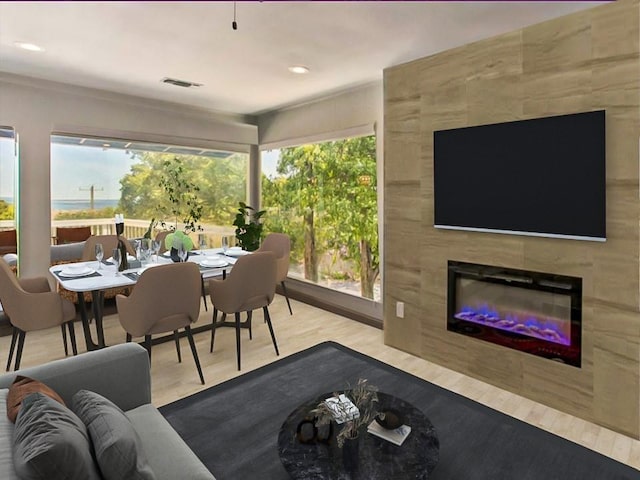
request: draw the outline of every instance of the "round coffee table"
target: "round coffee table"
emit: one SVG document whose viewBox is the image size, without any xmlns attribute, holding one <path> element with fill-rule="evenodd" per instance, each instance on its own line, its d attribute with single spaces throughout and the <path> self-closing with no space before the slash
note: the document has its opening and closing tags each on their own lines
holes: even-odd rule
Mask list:
<svg viewBox="0 0 640 480">
<path fill-rule="evenodd" d="M 334 424 L 333 433 L 328 442 L 302 443 L 297 438 L 298 425 L 305 420 L 313 420 L 313 415 L 309 412 L 323 400 L 332 396 L 332 393 L 326 393 L 305 403 L 294 410 L 283 423 L 278 438 L 278 449 L 281 461 L 290 476 L 295 479 L 314 480 L 348 479 L 385 480 L 400 478 L 427 479 L 439 460 L 439 441 L 434 427 L 426 416 L 411 404 L 389 394 L 378 392 L 380 409 L 394 409 L 402 413 L 406 423 L 413 429 L 400 447 L 390 442 L 364 431 L 359 435 L 357 448 L 341 449 L 337 447 L 336 434 L 341 426 Z"/>
</svg>

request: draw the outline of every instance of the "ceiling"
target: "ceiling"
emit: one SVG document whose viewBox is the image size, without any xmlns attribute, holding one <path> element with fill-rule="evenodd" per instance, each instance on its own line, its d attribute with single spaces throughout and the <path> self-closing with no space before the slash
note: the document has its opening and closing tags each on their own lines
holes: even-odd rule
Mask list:
<svg viewBox="0 0 640 480">
<path fill-rule="evenodd" d="M 382 69 L 458 46 L 597 5 L 605 2 L 403 2 L 241 1 L 236 4 L 237 30 L 233 30 L 234 2 L 0 2 L 0 71 L 182 104 L 222 112 L 255 115 L 382 79 Z M 165 76 L 200 83 L 201 87 L 185 88 L 161 83 Z M 31 42 L 44 48 L 44 52 L 32 52 L 15 47 L 14 42 Z M 290 65 L 306 65 L 311 71 L 303 76 L 287 71 Z"/>
</svg>

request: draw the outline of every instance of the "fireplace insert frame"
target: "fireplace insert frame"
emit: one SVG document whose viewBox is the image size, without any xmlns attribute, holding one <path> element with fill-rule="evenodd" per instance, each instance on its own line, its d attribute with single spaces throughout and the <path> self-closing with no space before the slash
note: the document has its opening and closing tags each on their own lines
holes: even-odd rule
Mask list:
<svg viewBox="0 0 640 480">
<path fill-rule="evenodd" d="M 448 260 L 447 330 L 527 353 L 557 361 L 580 368 L 582 355 L 582 279 L 577 277 L 471 263 Z M 564 295 L 570 298 L 570 345 L 564 345 L 552 341 L 494 327 L 488 322 L 480 324 L 456 317 L 456 296 L 458 279 L 469 279 L 496 285 L 547 292 L 558 295 Z"/>
</svg>

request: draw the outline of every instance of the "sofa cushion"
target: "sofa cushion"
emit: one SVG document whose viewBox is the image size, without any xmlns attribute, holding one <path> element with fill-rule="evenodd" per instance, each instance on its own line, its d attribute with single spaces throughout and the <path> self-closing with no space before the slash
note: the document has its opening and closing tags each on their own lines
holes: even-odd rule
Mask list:
<svg viewBox="0 0 640 480">
<path fill-rule="evenodd" d="M 59 402 L 64 406 L 65 404 L 62 398 L 52 389 L 40 381 L 20 375 L 18 375 L 10 387 L 6 401 L 8 418 L 13 422 L 15 422 L 24 398 L 33 393 L 39 392 Z"/>
<path fill-rule="evenodd" d="M 13 466 L 12 449 L 10 447 L 13 443 L 13 438 L 14 424 L 8 419 L 6 411 L 6 401 L 8 393 L 8 388 L 0 389 L 0 475 L 0 479 L 7 480 L 19 480 L 17 475 Z"/>
<path fill-rule="evenodd" d="M 214 477 L 157 409 L 152 404 L 146 404 L 125 412 L 127 416 L 131 421 L 138 433 L 152 469 L 164 478 L 169 479 L 216 480 Z M 212 429 L 212 435 L 216 434 Z"/>
<path fill-rule="evenodd" d="M 100 480 L 100 475 L 94 462 L 88 433 L 82 421 L 70 410 L 55 400 L 41 393 L 33 393 L 25 398 L 16 421 L 14 434 L 13 451 L 14 467 L 21 480 Z"/>
<path fill-rule="evenodd" d="M 81 390 L 72 397 L 72 408 L 86 426 L 92 441 L 98 466 L 105 480 L 152 480 L 156 478 L 147 460 L 140 440 L 133 426 L 122 410 L 106 398 L 96 393 L 86 390 Z"/>
</svg>

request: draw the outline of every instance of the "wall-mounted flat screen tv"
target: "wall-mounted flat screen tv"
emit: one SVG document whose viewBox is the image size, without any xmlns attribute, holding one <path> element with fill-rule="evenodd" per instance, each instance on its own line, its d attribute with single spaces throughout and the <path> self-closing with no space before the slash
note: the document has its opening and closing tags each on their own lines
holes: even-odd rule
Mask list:
<svg viewBox="0 0 640 480">
<path fill-rule="evenodd" d="M 439 228 L 469 230 L 598 241 L 605 241 L 606 235 L 605 110 L 437 131 L 434 132 L 434 227 Z"/>
</svg>

